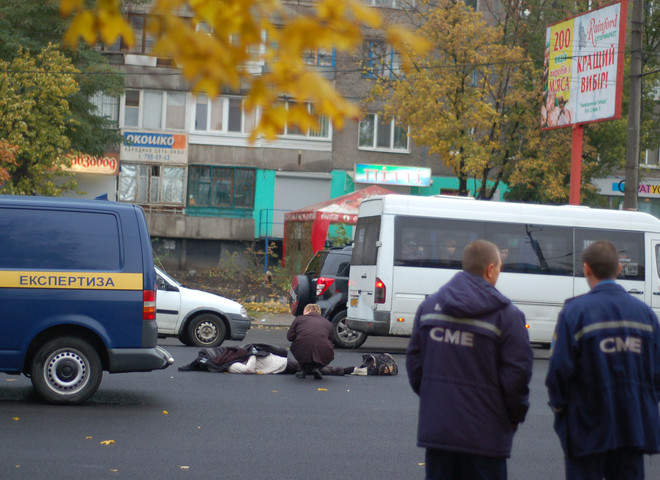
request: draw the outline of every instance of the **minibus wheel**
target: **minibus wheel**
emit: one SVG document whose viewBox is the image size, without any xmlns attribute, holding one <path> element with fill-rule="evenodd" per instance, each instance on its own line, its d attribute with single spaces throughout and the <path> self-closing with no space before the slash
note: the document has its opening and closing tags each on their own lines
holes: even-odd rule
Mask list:
<svg viewBox="0 0 660 480">
<path fill-rule="evenodd" d="M 357 331 L 349 328 L 345 322 L 347 314 L 346 310 L 342 310 L 335 315 L 332 320 L 333 327 L 332 332 L 334 346 L 341 348 L 352 349 L 359 348 L 366 340 L 368 336 L 366 333 Z"/>
<path fill-rule="evenodd" d="M 102 376 L 102 366 L 98 353 L 92 345 L 78 337 L 67 336 L 52 339 L 39 348 L 31 363 L 30 373 L 32 384 L 39 395 L 49 403 L 58 404 L 81 404 L 95 393 L 100 384 Z"/>
</svg>

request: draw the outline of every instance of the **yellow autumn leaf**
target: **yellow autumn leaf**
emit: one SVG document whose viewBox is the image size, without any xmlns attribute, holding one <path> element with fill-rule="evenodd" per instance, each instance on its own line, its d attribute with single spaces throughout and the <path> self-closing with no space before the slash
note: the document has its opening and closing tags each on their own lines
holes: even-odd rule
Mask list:
<svg viewBox="0 0 660 480">
<path fill-rule="evenodd" d="M 95 28 L 96 28 L 96 22 L 92 11 L 86 10 L 75 15 L 69 27 L 63 37 L 64 44 L 71 47 L 76 47 L 80 38 L 88 44 L 92 44 L 96 43 L 97 36 Z"/>
<path fill-rule="evenodd" d="M 360 21 L 366 25 L 371 28 L 379 28 L 382 23 L 382 18 L 376 9 L 370 8 L 363 4 L 361 0 L 350 0 L 350 7 L 354 16 Z M 334 1 L 332 0 L 326 0 L 329 1 Z"/>
<path fill-rule="evenodd" d="M 164 410 L 163 410 L 162 414 L 164 415 L 168 415 L 168 411 Z"/>
<path fill-rule="evenodd" d="M 64 17 L 69 16 L 73 11 L 83 9 L 84 0 L 60 0 L 60 14 Z"/>
<path fill-rule="evenodd" d="M 318 388 L 317 391 L 329 391 L 325 388 Z"/>
<path fill-rule="evenodd" d="M 13 417 L 12 420 L 17 421 L 21 420 L 20 419 L 20 417 Z"/>
<path fill-rule="evenodd" d="M 115 444 L 115 441 L 113 440 L 105 440 L 100 442 L 101 445 L 111 445 Z"/>
</svg>

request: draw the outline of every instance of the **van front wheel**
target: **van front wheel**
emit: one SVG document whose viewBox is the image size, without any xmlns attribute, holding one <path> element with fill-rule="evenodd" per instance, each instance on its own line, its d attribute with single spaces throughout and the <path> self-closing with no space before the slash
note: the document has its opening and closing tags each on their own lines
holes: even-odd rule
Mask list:
<svg viewBox="0 0 660 480">
<path fill-rule="evenodd" d="M 77 337 L 60 337 L 49 341 L 38 350 L 31 363 L 30 374 L 32 383 L 36 391 L 44 400 L 54 404 L 80 404 L 84 402 L 95 393 L 100 384 L 102 376 L 102 365 L 97 351 L 87 342 Z"/>
<path fill-rule="evenodd" d="M 225 327 L 221 318 L 211 314 L 203 314 L 194 318 L 190 323 L 188 327 L 188 338 L 193 346 L 204 347 L 208 348 L 216 347 L 222 344 L 225 338 Z"/>
</svg>

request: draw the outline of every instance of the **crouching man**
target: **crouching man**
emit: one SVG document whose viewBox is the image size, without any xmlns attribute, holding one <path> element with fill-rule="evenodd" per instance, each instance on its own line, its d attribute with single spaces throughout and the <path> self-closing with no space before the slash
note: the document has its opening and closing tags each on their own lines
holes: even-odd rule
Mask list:
<svg viewBox="0 0 660 480">
<path fill-rule="evenodd" d="M 322 316 L 320 308 L 317 304 L 309 304 L 304 308 L 303 315 L 296 317 L 292 323 L 287 333 L 287 339 L 292 343 L 290 349 L 302 369 L 295 374 L 300 378 L 305 378 L 306 374 L 312 374 L 315 379 L 322 379 L 321 369 L 330 363 L 334 358 L 334 347 L 332 341 L 332 323 Z"/>
</svg>

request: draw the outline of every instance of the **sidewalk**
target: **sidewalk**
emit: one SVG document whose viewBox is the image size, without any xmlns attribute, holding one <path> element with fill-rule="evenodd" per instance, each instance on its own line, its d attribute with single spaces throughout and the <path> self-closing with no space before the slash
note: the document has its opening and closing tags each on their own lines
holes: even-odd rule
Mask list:
<svg viewBox="0 0 660 480">
<path fill-rule="evenodd" d="M 294 320 L 294 316 L 289 313 L 259 313 L 251 318 L 251 329 L 259 326 L 272 327 L 283 327 L 288 328 Z"/>
</svg>

